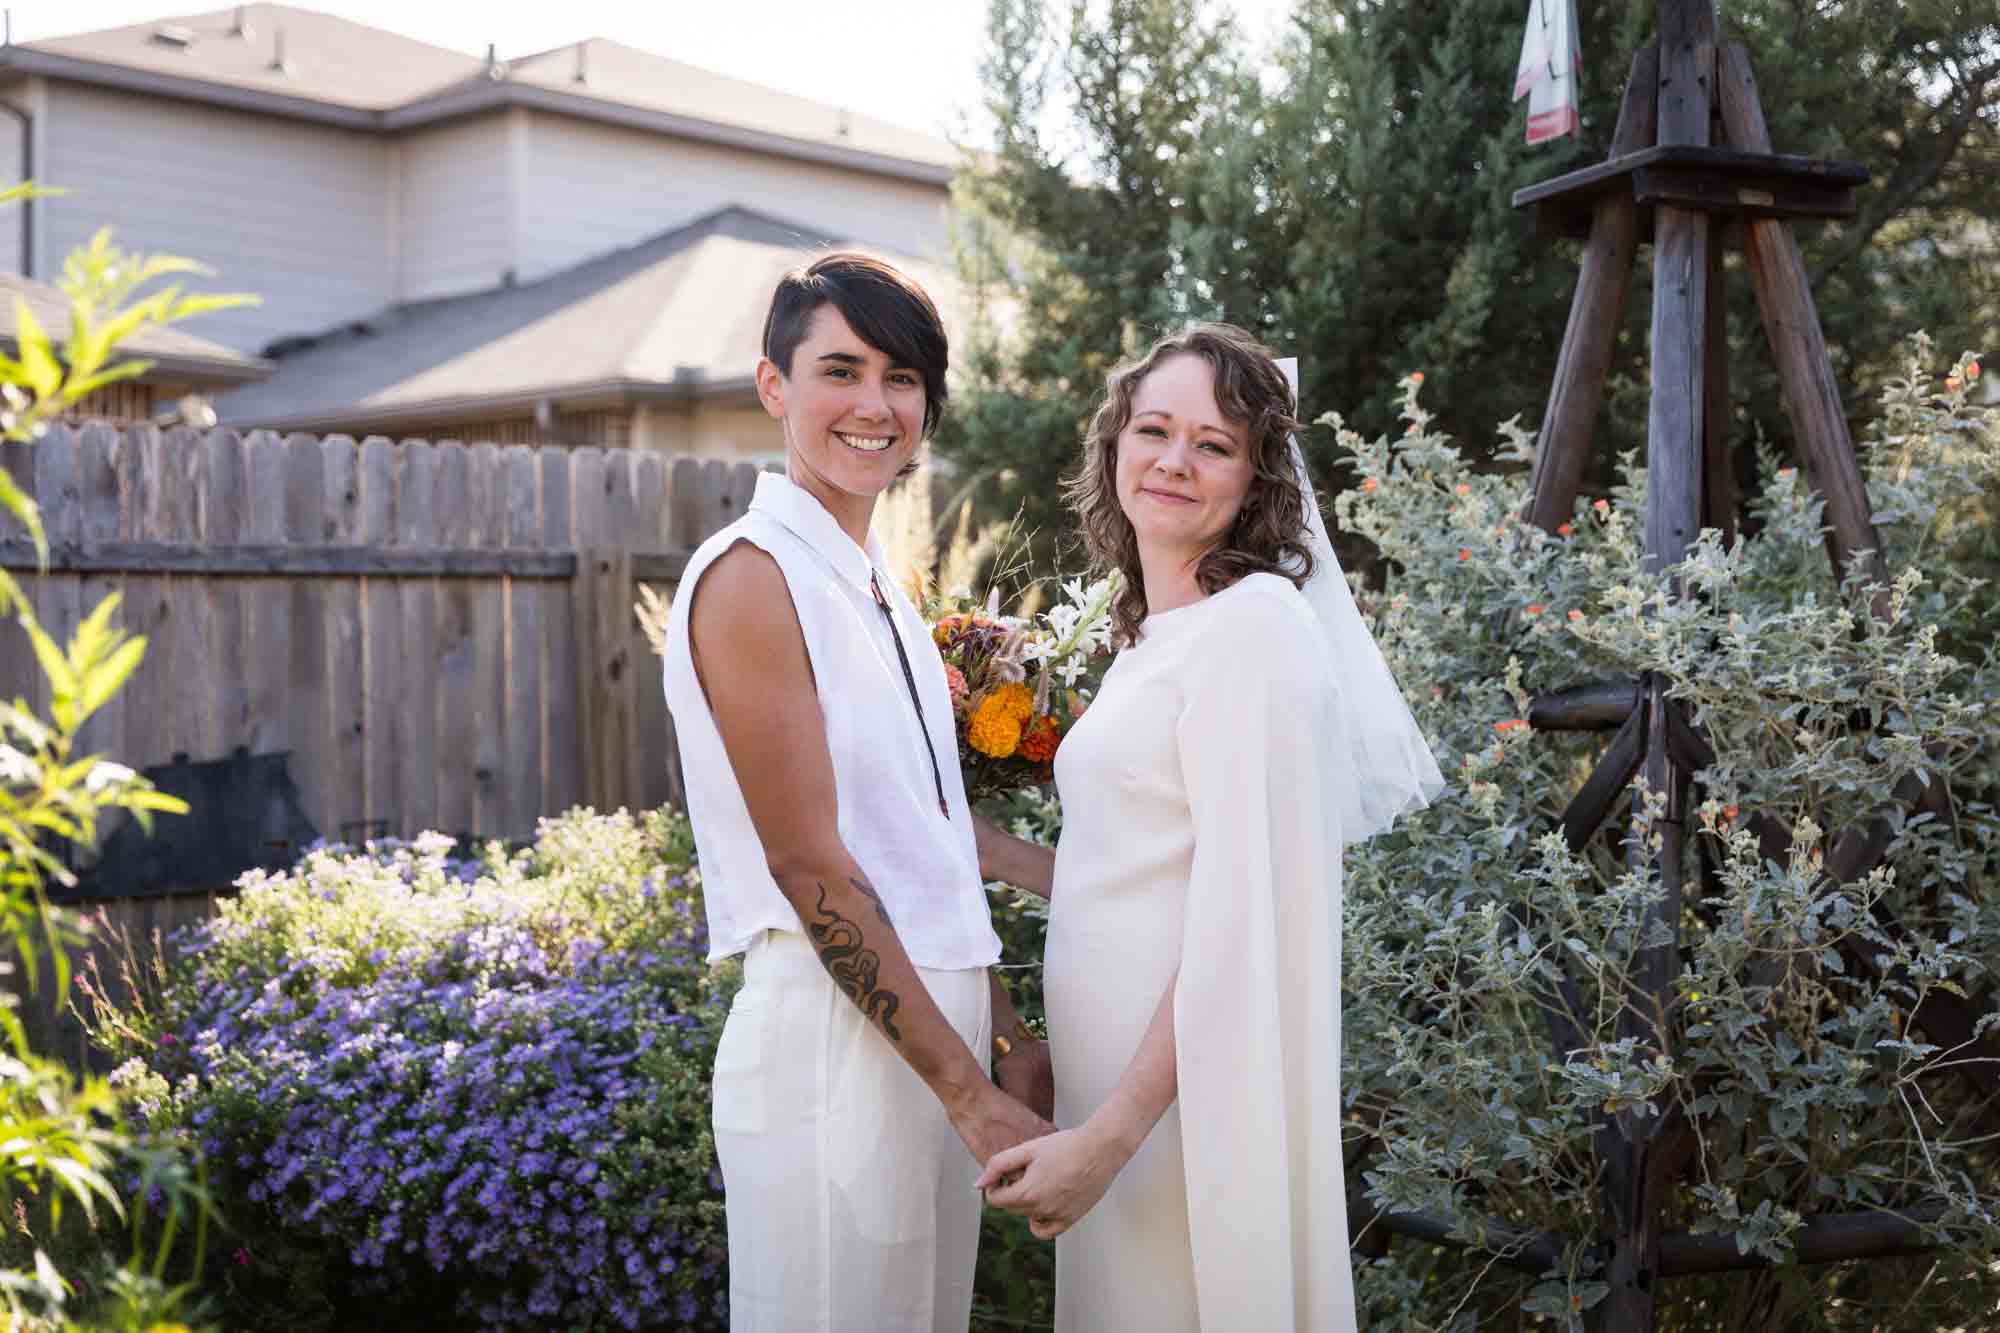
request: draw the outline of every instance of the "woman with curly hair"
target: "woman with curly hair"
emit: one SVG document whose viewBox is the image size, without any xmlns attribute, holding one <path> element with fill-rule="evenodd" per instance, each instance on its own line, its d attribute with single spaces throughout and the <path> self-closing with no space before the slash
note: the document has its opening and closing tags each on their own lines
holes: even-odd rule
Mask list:
<svg viewBox="0 0 2000 1333">
<path fill-rule="evenodd" d="M 1056 854 L 1044 978 L 1061 1132 L 995 1154 L 980 1180 L 991 1202 L 1030 1217 L 1036 1235 L 1057 1239 L 1058 1331 L 1345 1330 L 1355 1327 L 1340 1146 L 1339 1011 L 1341 849 L 1427 801 L 1442 779 L 1344 585 L 1296 446 L 1295 394 L 1269 351 L 1237 327 L 1207 323 L 1164 339 L 1112 375 L 1070 493 L 1096 561 L 1125 575 L 1114 613 L 1121 653 L 1055 759 L 1065 824 Z"/>
</svg>

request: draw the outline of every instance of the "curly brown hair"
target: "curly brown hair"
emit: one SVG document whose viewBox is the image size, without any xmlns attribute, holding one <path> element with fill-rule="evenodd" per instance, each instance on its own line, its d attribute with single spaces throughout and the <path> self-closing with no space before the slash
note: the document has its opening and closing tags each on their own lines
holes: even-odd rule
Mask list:
<svg viewBox="0 0 2000 1333">
<path fill-rule="evenodd" d="M 1085 433 L 1082 469 L 1066 483 L 1066 496 L 1076 512 L 1087 549 L 1099 573 L 1120 570 L 1123 583 L 1112 607 L 1114 637 L 1121 645 L 1136 642 L 1148 612 L 1135 532 L 1119 500 L 1116 487 L 1117 441 L 1130 420 L 1137 388 L 1156 367 L 1174 356 L 1195 355 L 1209 364 L 1217 406 L 1232 424 L 1244 427 L 1255 474 L 1231 529 L 1196 563 L 1195 578 L 1204 593 L 1213 594 L 1254 572 L 1276 572 L 1300 586 L 1313 573 L 1314 561 L 1308 542 L 1304 494 L 1292 462 L 1290 437 L 1301 428 L 1292 392 L 1269 349 L 1242 328 L 1223 323 L 1197 323 L 1155 342 L 1142 356 L 1111 371 L 1106 396 Z"/>
</svg>

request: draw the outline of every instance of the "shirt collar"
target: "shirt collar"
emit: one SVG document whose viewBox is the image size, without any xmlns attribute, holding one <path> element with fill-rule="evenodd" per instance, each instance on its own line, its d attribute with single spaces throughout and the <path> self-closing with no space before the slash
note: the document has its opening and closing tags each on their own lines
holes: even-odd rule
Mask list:
<svg viewBox="0 0 2000 1333">
<path fill-rule="evenodd" d="M 883 550 L 871 529 L 865 547 L 858 546 L 818 500 L 781 473 L 768 471 L 760 473 L 750 509 L 768 514 L 814 549 L 840 576 L 862 588 L 869 587 L 875 567 L 883 563 Z"/>
</svg>

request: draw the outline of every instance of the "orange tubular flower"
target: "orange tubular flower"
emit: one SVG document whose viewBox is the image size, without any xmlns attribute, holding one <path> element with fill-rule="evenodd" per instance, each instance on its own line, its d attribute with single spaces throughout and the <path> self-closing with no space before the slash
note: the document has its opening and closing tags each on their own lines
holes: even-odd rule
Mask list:
<svg viewBox="0 0 2000 1333">
<path fill-rule="evenodd" d="M 1584 618 L 1584 613 L 1576 609 L 1571 609 L 1567 614 L 1568 619 L 1572 622 L 1581 622 Z"/>
<path fill-rule="evenodd" d="M 1378 488 L 1379 483 L 1377 478 L 1371 476 L 1364 479 L 1361 485 L 1361 489 L 1366 493 L 1374 493 Z"/>
<path fill-rule="evenodd" d="M 969 689 L 968 684 L 963 674 L 957 667 L 947 664 L 945 667 L 948 689 L 954 709 L 962 707 L 967 700 Z"/>
<path fill-rule="evenodd" d="M 1977 359 L 1967 362 L 1964 373 L 1967 380 L 1975 380 L 1979 378 L 1981 373 L 1981 368 Z"/>
<path fill-rule="evenodd" d="M 1574 528 L 1572 523 L 1565 522 L 1557 526 L 1556 532 L 1560 536 L 1567 537 L 1573 534 Z"/>
<path fill-rule="evenodd" d="M 1420 371 L 1410 372 L 1409 378 L 1412 383 L 1420 385 L 1424 382 L 1424 373 Z"/>
<path fill-rule="evenodd" d="M 1461 548 L 1458 553 L 1458 559 L 1462 562 L 1470 561 L 1472 558 L 1472 551 L 1468 548 Z"/>
<path fill-rule="evenodd" d="M 1525 719 L 1517 718 L 1513 718 L 1495 722 L 1494 729 L 1499 733 L 1504 734 L 1526 728 L 1529 724 Z"/>
<path fill-rule="evenodd" d="M 1022 757 L 1036 764 L 1047 764 L 1054 759 L 1061 739 L 1054 716 L 1042 716 L 1030 722 L 1023 735 L 1019 749 Z"/>
<path fill-rule="evenodd" d="M 1543 604 L 1535 603 L 1531 603 L 1526 606 L 1525 611 L 1526 615 L 1531 618 L 1539 617 L 1546 609 Z"/>
</svg>

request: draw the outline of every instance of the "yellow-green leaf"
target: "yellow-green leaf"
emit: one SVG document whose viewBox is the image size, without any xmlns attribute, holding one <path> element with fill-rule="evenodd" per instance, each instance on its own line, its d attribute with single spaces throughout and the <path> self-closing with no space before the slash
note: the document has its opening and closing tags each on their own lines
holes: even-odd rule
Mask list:
<svg viewBox="0 0 2000 1333">
<path fill-rule="evenodd" d="M 24 383 L 38 400 L 53 395 L 61 382 L 63 372 L 52 353 L 49 338 L 35 318 L 25 299 L 16 297 L 17 336 Z"/>
</svg>

